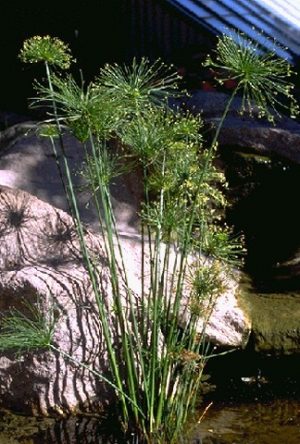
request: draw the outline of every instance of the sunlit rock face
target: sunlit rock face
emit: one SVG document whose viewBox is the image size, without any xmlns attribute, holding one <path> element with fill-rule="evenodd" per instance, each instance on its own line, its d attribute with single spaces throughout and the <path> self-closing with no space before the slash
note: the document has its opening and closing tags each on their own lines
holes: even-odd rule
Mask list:
<svg viewBox="0 0 300 444">
<path fill-rule="evenodd" d="M 202 314 L 197 323 L 197 330 L 199 337 L 204 336 L 208 342 L 221 348 L 245 348 L 248 342 L 252 328 L 252 320 L 249 312 L 249 308 L 248 304 L 239 288 L 239 274 L 237 271 L 235 276 L 231 275 L 223 274 L 223 289 L 213 298 L 209 301 L 203 301 L 201 308 Z M 190 296 L 187 292 L 182 302 L 180 325 L 184 328 L 190 322 L 192 310 Z"/>
<path fill-rule="evenodd" d="M 80 366 L 81 362 L 86 367 L 103 375 L 108 374 L 108 356 L 94 290 L 81 253 L 80 244 L 72 218 L 66 213 L 21 190 L 0 186 L 0 312 L 4 314 L 15 308 L 31 318 L 26 302 L 38 309 L 46 320 L 53 313 L 56 320 L 54 328 L 53 344 L 60 352 L 53 350 L 32 350 L 17 354 L 12 351 L 0 353 L 0 405 L 13 410 L 36 415 L 60 415 L 104 409 L 112 398 L 112 389 L 102 383 L 102 379 L 87 369 Z M 114 344 L 118 343 L 119 331 L 115 326 L 115 314 L 109 270 L 101 236 L 97 236 L 85 228 L 85 240 L 89 253 L 97 263 L 96 283 L 102 299 L 107 308 L 108 322 Z M 123 250 L 128 268 L 128 280 L 133 299 L 140 288 L 140 244 L 133 239 L 124 239 Z M 124 315 L 128 316 L 128 293 L 121 285 L 120 294 Z"/>
<path fill-rule="evenodd" d="M 37 306 L 46 319 L 53 309 L 56 320 L 53 344 L 78 362 L 82 362 L 94 369 L 105 372 L 107 367 L 106 348 L 103 342 L 95 300 L 88 275 L 82 259 L 72 219 L 65 213 L 43 202 L 23 191 L 0 187 L 0 310 L 3 314 L 12 307 L 30 316 L 24 305 L 25 301 Z M 107 388 L 90 372 L 81 368 L 58 353 L 51 351 L 40 350 L 16 354 L 12 352 L 2 353 L 0 359 L 0 393 L 1 405 L 15 410 L 38 415 L 64 414 L 91 409 L 95 402 L 105 404 L 108 399 Z M 109 302 L 109 293 L 107 279 L 107 270 L 102 249 L 97 240 L 89 233 L 85 237 L 90 250 L 97 254 L 101 273 L 101 284 Z"/>
</svg>

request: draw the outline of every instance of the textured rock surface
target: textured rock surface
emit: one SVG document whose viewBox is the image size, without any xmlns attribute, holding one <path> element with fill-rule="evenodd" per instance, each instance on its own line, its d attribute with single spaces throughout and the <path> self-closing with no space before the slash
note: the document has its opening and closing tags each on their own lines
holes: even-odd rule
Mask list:
<svg viewBox="0 0 300 444">
<path fill-rule="evenodd" d="M 253 320 L 253 333 L 252 338 L 255 351 L 272 355 L 284 356 L 285 355 L 299 354 L 300 332 L 299 322 L 300 314 L 300 299 L 298 294 L 269 294 L 265 295 L 261 294 L 257 295 L 249 293 L 248 298 L 251 316 Z"/>
<path fill-rule="evenodd" d="M 35 122 L 27 122 L 13 125 L 0 133 L 0 185 L 6 185 L 14 188 L 18 188 L 28 192 L 58 208 L 68 211 L 68 206 L 49 139 L 37 136 L 38 126 Z M 116 213 L 118 227 L 121 231 L 134 233 L 138 222 L 137 211 L 139 207 L 141 188 L 137 185 L 138 175 L 136 171 L 121 178 L 117 177 L 111 187 L 114 208 Z M 83 220 L 93 229 L 98 230 L 97 214 L 91 200 L 90 194 L 84 190 L 85 183 L 80 173 L 84 163 L 84 154 L 82 145 L 67 132 L 64 136 L 65 149 L 70 167 L 77 190 L 80 210 Z"/>
<path fill-rule="evenodd" d="M 5 312 L 10 306 L 24 311 L 22 304 L 24 300 L 40 305 L 42 312 L 47 314 L 53 305 L 59 317 L 55 329 L 54 342 L 62 351 L 71 354 L 73 358 L 85 363 L 93 368 L 105 371 L 106 365 L 106 357 L 94 299 L 87 274 L 82 262 L 72 220 L 67 214 L 22 191 L 0 187 L 0 311 Z M 3 353 L 0 358 L 0 402 L 3 406 L 27 413 L 48 415 L 56 413 L 61 414 L 75 411 L 83 407 L 88 410 L 95 399 L 103 402 L 107 399 L 106 390 L 90 372 L 79 369 L 59 355 L 51 352 L 41 350 L 34 353 L 26 353 L 19 356 L 11 353 Z M 87 232 L 86 237 L 89 248 L 97 253 L 101 272 L 102 282 L 105 287 L 107 272 L 101 247 L 95 237 Z M 106 295 L 109 299 L 109 290 L 107 286 Z"/>
<path fill-rule="evenodd" d="M 243 348 L 247 345 L 250 335 L 252 327 L 252 322 L 248 307 L 239 291 L 239 276 L 234 277 L 230 277 L 223 275 L 223 291 L 210 302 L 203 302 L 202 312 L 203 316 L 198 322 L 197 327 L 197 331 L 200 336 L 203 332 L 208 342 L 221 347 L 232 347 Z M 186 325 L 190 318 L 190 314 L 189 295 L 187 295 L 185 304 L 182 310 L 181 319 L 181 326 Z"/>
<path fill-rule="evenodd" d="M 218 346 L 243 348 L 247 345 L 250 335 L 252 327 L 252 320 L 250 315 L 241 302 L 241 296 L 239 296 L 238 287 L 238 283 L 231 280 L 229 280 L 227 290 L 217 298 L 214 304 L 213 310 L 205 328 L 205 334 L 210 342 Z M 199 331 L 203 323 L 201 322 L 198 327 Z"/>
<path fill-rule="evenodd" d="M 277 155 L 287 159 L 297 164 L 300 164 L 300 125 L 293 122 L 293 126 L 289 126 L 290 122 L 286 119 L 279 121 L 277 126 L 273 127 L 266 122 L 254 121 L 248 119 L 240 120 L 242 119 L 228 118 L 220 134 L 219 142 L 221 146 L 225 147 L 227 146 L 244 148 L 248 148 L 256 151 L 257 153 L 265 155 Z"/>
</svg>

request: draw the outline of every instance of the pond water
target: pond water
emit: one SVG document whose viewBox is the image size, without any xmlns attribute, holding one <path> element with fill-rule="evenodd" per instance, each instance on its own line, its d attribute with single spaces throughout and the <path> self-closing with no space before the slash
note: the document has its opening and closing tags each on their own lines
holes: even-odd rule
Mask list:
<svg viewBox="0 0 300 444">
<path fill-rule="evenodd" d="M 208 370 L 215 374 L 211 379 L 211 384 L 215 384 L 217 388 L 204 397 L 198 418 L 203 411 L 207 410 L 200 424 L 193 425 L 188 444 L 300 444 L 300 358 L 296 356 L 277 357 L 273 356 L 264 356 L 247 350 L 243 352 L 232 353 L 231 357 L 218 358 L 208 366 Z"/>
<path fill-rule="evenodd" d="M 202 422 L 198 425 L 192 427 L 192 432 L 188 438 L 180 440 L 179 444 L 300 444 L 300 400 L 284 399 L 268 401 L 256 401 L 230 404 L 222 402 L 217 402 L 210 406 Z M 97 430 L 97 420 L 89 418 L 67 420 L 69 421 L 39 420 L 19 416 L 3 415 L 0 421 L 0 444 L 104 444 L 111 443 L 118 444 L 120 441 L 102 437 Z"/>
<path fill-rule="evenodd" d="M 118 438 L 110 439 L 99 427 L 99 419 L 94 417 L 74 417 L 62 420 L 56 420 L 52 418 L 42 419 L 27 417 L 20 415 L 14 415 L 8 412 L 0 412 L 0 444 L 109 444 L 119 444 Z"/>
<path fill-rule="evenodd" d="M 229 405 L 222 403 L 217 403 L 209 408 L 204 419 L 195 432 L 194 443 L 205 444 L 280 444 L 284 443 L 291 444 L 300 444 L 300 404 L 299 400 L 280 399 L 280 400 L 267 401 L 263 402 L 257 401 Z"/>
<path fill-rule="evenodd" d="M 268 365 L 263 366 L 262 373 L 255 376 L 229 376 L 225 360 L 223 378 L 214 378 L 211 384 L 218 383 L 218 389 L 209 392 L 204 398 L 200 404 L 194 420 L 190 422 L 186 436 L 179 440 L 179 444 L 300 444 L 300 379 L 284 375 L 280 376 L 267 372 Z M 0 444 L 125 444 L 122 440 L 117 437 L 112 438 L 110 434 L 105 434 L 103 428 L 99 429 L 99 419 L 91 417 L 73 418 L 62 420 L 30 418 L 3 412 L 0 415 Z M 127 444 L 138 444 L 133 437 Z M 197 423 L 206 408 L 205 415 L 199 424 Z M 273 360 L 271 367 L 276 367 Z M 241 357 L 234 357 L 233 361 Z"/>
</svg>

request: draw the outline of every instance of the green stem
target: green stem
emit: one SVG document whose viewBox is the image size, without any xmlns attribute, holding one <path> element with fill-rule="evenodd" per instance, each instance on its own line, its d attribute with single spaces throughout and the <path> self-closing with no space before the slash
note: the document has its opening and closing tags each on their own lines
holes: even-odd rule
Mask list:
<svg viewBox="0 0 300 444">
<path fill-rule="evenodd" d="M 157 226 L 155 244 L 155 258 L 153 270 L 151 270 L 151 275 L 153 272 L 153 283 L 154 285 L 152 289 L 153 307 L 152 325 L 151 344 L 151 355 L 150 378 L 151 395 L 150 410 L 150 431 L 152 432 L 153 423 L 157 428 L 157 424 L 155 420 L 154 408 L 157 400 L 156 397 L 157 384 L 158 384 L 157 378 L 158 354 L 158 344 L 160 331 L 161 309 L 162 305 L 161 303 L 162 299 L 161 290 L 161 263 L 162 259 L 161 255 L 162 239 L 162 229 L 164 205 L 164 189 L 162 188 L 160 192 L 159 211 L 159 218 Z M 165 173 L 166 153 L 164 150 L 161 175 L 164 179 Z"/>
<path fill-rule="evenodd" d="M 172 320 L 169 312 L 168 319 L 171 320 L 169 330 L 166 339 L 166 349 L 169 353 L 175 345 L 176 347 L 177 335 L 178 317 L 179 310 L 183 285 L 185 280 L 187 260 L 192 233 L 192 228 L 194 223 L 196 207 L 196 201 L 205 177 L 206 171 L 210 163 L 215 146 L 222 127 L 236 93 L 236 91 L 234 91 L 227 104 L 214 136 L 213 140 L 209 149 L 209 153 L 205 160 L 202 172 L 199 180 L 193 205 L 191 210 L 188 216 L 182 252 L 181 252 L 180 257 L 178 275 L 176 286 L 176 291 L 174 300 L 172 300 L 172 310 L 173 316 Z M 170 370 L 170 362 L 168 362 L 168 357 L 166 357 L 165 365 L 164 365 L 162 373 L 162 382 L 165 386 L 168 377 L 168 373 Z M 162 396 L 167 396 L 162 389 L 158 405 L 157 422 L 161 421 L 163 410 L 163 400 Z M 176 271 L 174 268 L 173 275 Z"/>
<path fill-rule="evenodd" d="M 128 342 L 131 342 L 130 331 L 128 327 L 128 322 L 124 316 L 118 276 L 119 272 L 117 259 L 115 254 L 114 237 L 113 227 L 114 227 L 111 210 L 109 193 L 107 189 L 107 185 L 103 182 L 104 171 L 101 154 L 98 157 L 92 134 L 90 132 L 90 139 L 92 151 L 96 167 L 97 179 L 99 186 L 100 197 L 104 214 L 105 231 L 104 231 L 107 242 L 109 255 L 108 256 L 110 275 L 113 297 L 115 305 L 116 313 L 121 333 L 122 350 L 124 353 L 124 357 L 127 367 L 127 372 L 129 387 L 129 392 L 135 402 L 137 394 L 136 385 L 135 383 L 136 379 L 134 362 L 131 352 L 135 348 L 128 346 Z M 134 409 L 134 414 L 137 415 L 137 413 Z"/>
<path fill-rule="evenodd" d="M 76 227 L 82 252 L 95 296 L 99 312 L 106 344 L 107 346 L 113 373 L 116 380 L 116 384 L 119 389 L 119 393 L 123 394 L 122 385 L 122 378 L 121 378 L 115 352 L 113 346 L 113 340 L 110 327 L 108 323 L 108 317 L 106 311 L 105 306 L 99 293 L 97 278 L 97 273 L 91 261 L 88 249 L 85 240 L 83 228 L 75 194 L 71 173 L 64 147 L 64 143 L 62 135 L 62 128 L 58 117 L 58 113 L 56 103 L 54 99 L 54 93 L 49 66 L 47 62 L 45 62 L 46 72 L 50 91 L 52 95 L 52 102 L 55 119 L 58 131 L 64 166 L 67 179 L 67 194 L 69 197 L 71 204 L 72 212 Z M 128 414 L 125 400 L 122 402 L 124 418 L 128 418 Z"/>
</svg>

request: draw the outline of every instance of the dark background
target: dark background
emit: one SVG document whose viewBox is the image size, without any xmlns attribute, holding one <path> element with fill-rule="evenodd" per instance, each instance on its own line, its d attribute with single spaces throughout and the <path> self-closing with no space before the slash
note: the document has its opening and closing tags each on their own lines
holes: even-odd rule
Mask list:
<svg viewBox="0 0 300 444">
<path fill-rule="evenodd" d="M 42 75 L 43 69 L 35 65 L 23 65 L 17 57 L 24 40 L 35 35 L 49 35 L 58 37 L 70 45 L 72 52 L 78 63 L 72 70 L 78 72 L 78 67 L 83 68 L 85 80 L 91 80 L 105 62 L 128 62 L 134 56 L 140 57 L 144 55 L 152 59 L 161 57 L 168 62 L 174 62 L 177 67 L 190 65 L 192 71 L 193 64 L 199 66 L 197 53 L 207 52 L 207 45 L 213 40 L 213 36 L 175 10 L 164 0 L 75 0 L 71 1 L 59 0 L 9 0 L 1 3 L 1 23 L 0 30 L 1 56 L 2 60 L 0 74 L 1 87 L 0 102 L 0 112 L 6 111 L 23 112 L 27 110 L 28 97 L 32 96 L 32 80 Z"/>
<path fill-rule="evenodd" d="M 117 0 L 105 0 L 91 1 L 77 0 L 72 2 L 52 0 L 47 1 L 37 0 L 22 1 L 11 0 L 2 2 L 0 15 L 2 24 L 0 28 L 1 56 L 2 60 L 1 67 L 1 81 L 0 110 L 25 110 L 27 105 L 26 97 L 31 93 L 31 82 L 39 73 L 38 66 L 24 65 L 19 61 L 17 56 L 24 40 L 29 37 L 36 35 L 47 35 L 56 36 L 70 44 L 72 52 L 78 61 L 78 65 L 83 67 L 88 76 L 92 76 L 94 71 L 106 61 L 119 60 L 124 52 L 124 34 L 126 35 L 124 16 L 122 14 L 121 2 Z"/>
</svg>

